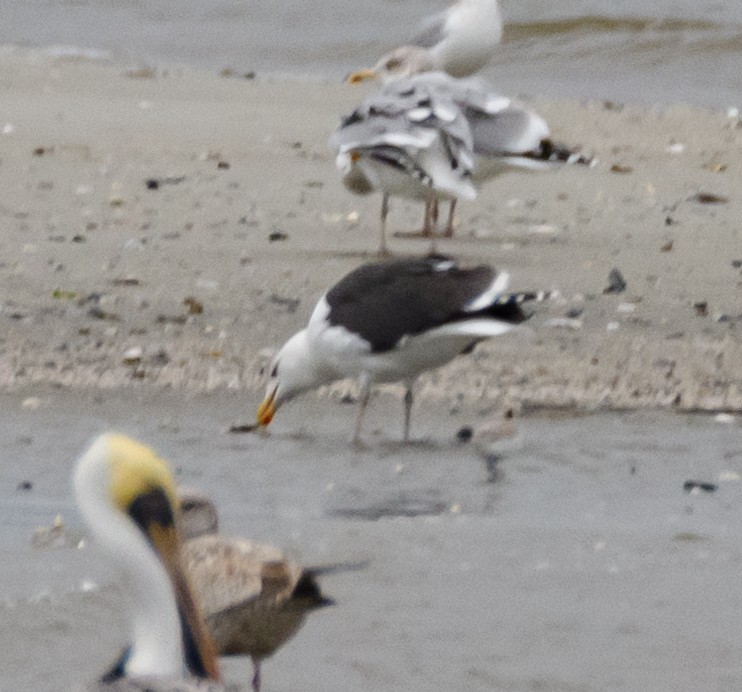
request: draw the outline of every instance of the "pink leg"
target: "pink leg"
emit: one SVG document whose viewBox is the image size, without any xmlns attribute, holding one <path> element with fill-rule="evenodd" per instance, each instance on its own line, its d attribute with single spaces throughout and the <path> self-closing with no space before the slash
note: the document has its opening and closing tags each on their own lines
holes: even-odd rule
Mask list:
<svg viewBox="0 0 742 692">
<path fill-rule="evenodd" d="M 454 214 L 457 202 L 456 197 L 450 201 L 449 206 L 449 214 L 446 229 L 444 233 L 444 237 L 453 237 L 454 233 Z"/>
</svg>

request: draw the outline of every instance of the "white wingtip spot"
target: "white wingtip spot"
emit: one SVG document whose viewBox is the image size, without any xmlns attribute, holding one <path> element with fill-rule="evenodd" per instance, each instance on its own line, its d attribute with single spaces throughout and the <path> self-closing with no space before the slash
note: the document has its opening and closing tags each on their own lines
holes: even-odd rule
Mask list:
<svg viewBox="0 0 742 692">
<path fill-rule="evenodd" d="M 484 292 L 469 302 L 463 309 L 467 312 L 476 312 L 484 309 L 491 305 L 499 295 L 503 293 L 509 284 L 510 278 L 508 272 L 503 272 L 496 276 L 494 280 Z"/>
</svg>

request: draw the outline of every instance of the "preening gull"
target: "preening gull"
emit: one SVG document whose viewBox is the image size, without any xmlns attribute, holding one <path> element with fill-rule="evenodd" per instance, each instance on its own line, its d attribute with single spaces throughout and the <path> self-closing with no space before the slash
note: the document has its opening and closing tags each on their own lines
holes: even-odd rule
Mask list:
<svg viewBox="0 0 742 692">
<path fill-rule="evenodd" d="M 98 437 L 78 462 L 74 474 L 74 484 L 77 504 L 90 532 L 121 573 L 130 599 L 131 639 L 129 645 L 114 665 L 92 689 L 115 692 L 159 692 L 222 691 L 216 650 L 181 565 L 181 545 L 176 526 L 177 504 L 174 481 L 166 463 L 147 447 L 122 435 L 105 434 Z"/>
<path fill-rule="evenodd" d="M 277 547 L 246 539 L 227 536 L 218 533 L 218 518 L 213 504 L 207 496 L 191 490 L 179 489 L 181 513 L 180 529 L 185 540 L 183 547 L 183 565 L 197 594 L 208 626 L 220 655 L 247 655 L 252 659 L 254 673 L 251 686 L 255 692 L 259 692 L 261 685 L 261 663 L 296 634 L 303 624 L 308 613 L 322 607 L 332 605 L 333 601 L 323 595 L 316 578 L 322 572 L 333 571 L 336 567 L 305 568 L 286 558 Z"/>
<path fill-rule="evenodd" d="M 408 440 L 414 381 L 423 371 L 441 366 L 460 354 L 470 352 L 479 341 L 506 333 L 529 317 L 522 309 L 523 302 L 543 300 L 550 295 L 545 292 L 507 292 L 509 276 L 485 265 L 462 269 L 452 258 L 437 256 L 425 258 L 399 258 L 360 266 L 327 291 L 315 307 L 307 326 L 288 340 L 272 362 L 266 395 L 258 410 L 258 424 L 269 425 L 278 408 L 292 397 L 323 384 L 347 377 L 357 378 L 361 387 L 353 441 L 359 440 L 362 419 L 373 383 L 403 381 L 405 385 L 404 439 Z"/>
<path fill-rule="evenodd" d="M 424 71 L 443 71 L 455 77 L 464 77 L 474 74 L 489 62 L 502 38 L 502 20 L 497 0 L 458 0 L 449 8 L 426 19 L 420 26 L 417 33 L 408 44 L 395 49 L 381 57 L 371 71 L 383 79 L 393 79 Z M 352 74 L 349 79 L 353 81 L 364 78 L 367 69 Z"/>
<path fill-rule="evenodd" d="M 386 253 L 386 223 L 389 195 L 396 195 L 423 200 L 428 210 L 433 199 L 473 199 L 477 193 L 470 179 L 474 164 L 473 144 L 471 128 L 461 108 L 442 89 L 432 90 L 426 81 L 413 78 L 395 81 L 367 98 L 350 115 L 346 116 L 328 142 L 337 155 L 336 163 L 342 174 L 344 185 L 355 194 L 368 194 L 377 190 L 382 192 L 380 253 Z M 424 235 L 432 236 L 431 219 L 426 215 L 422 231 Z"/>
<path fill-rule="evenodd" d="M 451 202 L 445 234 L 452 237 L 455 205 L 458 198 L 473 199 L 477 192 L 473 185 L 514 169 L 533 170 L 552 168 L 568 163 L 592 164 L 593 160 L 574 149 L 553 142 L 546 121 L 530 108 L 498 93 L 481 78 L 457 79 L 441 72 L 425 72 L 389 82 L 362 102 L 341 124 L 328 142 L 335 151 L 345 186 L 355 194 L 367 194 L 377 190 L 382 192 L 381 229 L 381 251 L 386 252 L 386 221 L 390 194 L 425 200 L 425 211 L 422 230 L 415 235 L 434 236 L 438 217 L 438 200 L 447 198 Z"/>
</svg>

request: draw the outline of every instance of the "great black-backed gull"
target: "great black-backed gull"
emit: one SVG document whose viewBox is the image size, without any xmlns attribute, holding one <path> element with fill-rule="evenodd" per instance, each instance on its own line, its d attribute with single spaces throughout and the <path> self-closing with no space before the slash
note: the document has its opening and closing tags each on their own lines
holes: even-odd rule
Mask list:
<svg viewBox="0 0 742 692">
<path fill-rule="evenodd" d="M 333 601 L 323 595 L 316 578 L 319 573 L 336 570 L 336 566 L 315 569 L 305 568 L 286 558 L 278 547 L 246 539 L 226 536 L 218 532 L 218 518 L 213 502 L 204 494 L 181 488 L 178 492 L 181 510 L 180 528 L 184 541 L 182 553 L 184 568 L 196 593 L 219 654 L 224 656 L 245 655 L 252 659 L 254 672 L 252 682 L 253 692 L 259 692 L 261 687 L 261 663 L 296 634 L 303 624 L 308 613 L 319 608 L 332 605 Z"/>
<path fill-rule="evenodd" d="M 392 81 L 367 98 L 344 120 L 328 142 L 337 154 L 336 162 L 347 188 L 358 195 L 380 190 L 383 195 L 381 217 L 381 251 L 386 252 L 386 222 L 389 195 L 423 199 L 426 204 L 422 230 L 412 235 L 433 236 L 437 225 L 438 199 L 450 200 L 450 206 L 445 234 L 452 237 L 455 205 L 458 198 L 473 199 L 476 195 L 475 183 L 480 183 L 510 170 L 538 170 L 557 167 L 569 163 L 592 164 L 594 160 L 553 141 L 546 121 L 531 109 L 494 91 L 489 84 L 480 78 L 456 79 L 441 72 L 428 72 Z"/>
<path fill-rule="evenodd" d="M 452 258 L 439 256 L 426 258 L 403 258 L 362 265 L 343 278 L 320 299 L 311 316 L 308 325 L 286 342 L 272 362 L 266 395 L 257 412 L 258 424 L 268 426 L 280 405 L 302 392 L 342 378 L 356 377 L 361 387 L 353 441 L 358 442 L 363 416 L 373 383 L 403 381 L 405 385 L 404 440 L 409 439 L 410 416 L 413 399 L 413 383 L 421 372 L 443 365 L 461 353 L 467 353 L 481 340 L 506 333 L 529 316 L 522 309 L 522 303 L 547 298 L 547 292 L 507 292 L 509 276 L 485 265 L 462 269 Z"/>
<path fill-rule="evenodd" d="M 167 464 L 150 449 L 123 435 L 105 434 L 98 437 L 77 463 L 74 475 L 74 482 L 77 504 L 91 534 L 120 571 L 129 599 L 131 626 L 129 645 L 108 673 L 91 689 L 114 692 L 221 692 L 226 689 L 221 683 L 216 650 L 181 563 L 181 542 L 176 528 L 177 506 L 174 481 Z"/>
<path fill-rule="evenodd" d="M 455 77 L 464 77 L 474 74 L 489 62 L 502 38 L 502 20 L 497 0 L 458 0 L 452 6 L 424 20 L 408 44 L 395 49 L 381 57 L 372 70 L 374 73 L 396 77 L 409 76 L 415 72 L 428 71 L 443 71 Z M 362 70 L 351 75 L 350 80 L 362 78 L 367 70 Z"/>
</svg>

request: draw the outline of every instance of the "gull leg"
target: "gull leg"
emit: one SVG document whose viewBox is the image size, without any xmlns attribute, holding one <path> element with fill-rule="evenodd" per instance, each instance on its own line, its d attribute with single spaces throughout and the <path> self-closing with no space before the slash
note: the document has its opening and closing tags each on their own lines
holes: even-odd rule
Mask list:
<svg viewBox="0 0 742 692">
<path fill-rule="evenodd" d="M 430 199 L 426 199 L 424 208 L 423 223 L 421 230 L 419 232 L 419 236 L 426 237 L 430 234 L 431 216 L 432 212 Z"/>
<path fill-rule="evenodd" d="M 437 198 L 430 198 L 426 203 L 426 210 L 429 210 L 426 220 L 426 227 L 423 231 L 423 236 L 431 239 L 429 254 L 432 255 L 437 255 L 436 237 L 439 207 Z"/>
<path fill-rule="evenodd" d="M 379 250 L 379 255 L 384 256 L 390 255 L 386 243 L 386 224 L 389 208 L 389 195 L 383 192 L 381 212 L 381 234 Z"/>
<path fill-rule="evenodd" d="M 361 426 L 364 414 L 370 397 L 371 383 L 369 376 L 363 372 L 359 379 L 360 388 L 358 406 L 353 436 L 352 441 L 354 445 L 358 445 L 360 442 L 360 434 Z"/>
<path fill-rule="evenodd" d="M 414 398 L 413 395 L 412 383 L 407 382 L 406 386 L 404 398 L 405 411 L 404 424 L 404 442 L 408 442 L 410 430 L 411 412 Z"/>
<path fill-rule="evenodd" d="M 444 233 L 444 237 L 453 237 L 454 233 L 454 227 L 453 229 L 454 219 L 454 213 L 457 202 L 457 198 L 453 198 L 450 202 L 449 209 L 449 214 L 446 229 Z"/>
<path fill-rule="evenodd" d="M 422 232 L 425 237 L 434 237 L 437 232 L 439 213 L 438 198 L 430 198 L 426 204 L 426 208 L 429 208 L 429 215 L 426 221 L 426 225 Z"/>
<path fill-rule="evenodd" d="M 395 237 L 414 238 L 422 237 L 427 238 L 435 237 L 435 233 L 437 225 L 438 213 L 438 204 L 436 198 L 428 198 L 425 203 L 422 229 L 415 231 L 399 231 L 394 233 Z"/>
<path fill-rule="evenodd" d="M 254 673 L 252 680 L 252 686 L 253 692 L 260 692 L 261 686 L 261 677 L 260 660 L 256 659 L 253 659 L 253 663 Z"/>
</svg>

